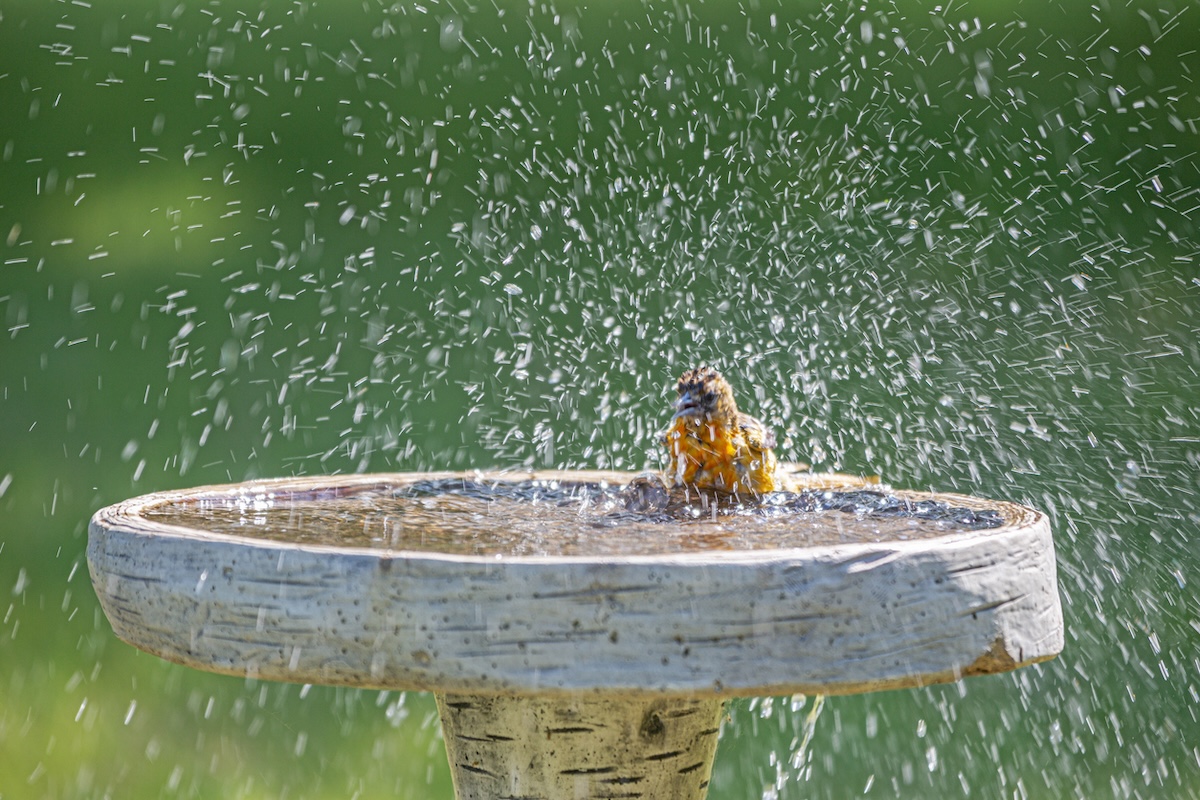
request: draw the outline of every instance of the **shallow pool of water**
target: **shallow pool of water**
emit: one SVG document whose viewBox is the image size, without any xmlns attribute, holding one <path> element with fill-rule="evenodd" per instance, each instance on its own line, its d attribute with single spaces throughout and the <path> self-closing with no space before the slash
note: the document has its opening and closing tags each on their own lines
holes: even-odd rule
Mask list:
<svg viewBox="0 0 1200 800">
<path fill-rule="evenodd" d="M 760 498 L 715 497 L 610 484 L 546 480 L 497 481 L 453 478 L 298 492 L 278 491 L 175 500 L 147 509 L 146 516 L 158 522 L 219 533 L 295 543 L 467 555 L 523 556 L 644 555 L 730 550 L 762 550 L 931 538 L 955 532 L 996 528 L 1005 522 L 998 509 L 958 506 L 926 496 L 894 493 L 884 488 L 776 492 Z"/>
</svg>

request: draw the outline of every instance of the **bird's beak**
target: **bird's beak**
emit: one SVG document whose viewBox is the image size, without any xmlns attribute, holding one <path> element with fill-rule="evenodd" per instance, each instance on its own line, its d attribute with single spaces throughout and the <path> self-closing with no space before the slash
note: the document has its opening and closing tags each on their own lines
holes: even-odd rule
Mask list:
<svg viewBox="0 0 1200 800">
<path fill-rule="evenodd" d="M 701 404 L 699 398 L 695 396 L 692 392 L 688 391 L 681 395 L 675 404 L 676 411 L 672 419 L 674 420 L 688 416 L 699 416 L 701 412 Z"/>
</svg>

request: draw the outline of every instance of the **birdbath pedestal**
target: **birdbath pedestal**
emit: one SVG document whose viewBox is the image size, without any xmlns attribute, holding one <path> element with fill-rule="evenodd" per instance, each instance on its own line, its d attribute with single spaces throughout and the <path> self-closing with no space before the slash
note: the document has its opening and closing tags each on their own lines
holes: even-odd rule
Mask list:
<svg viewBox="0 0 1200 800">
<path fill-rule="evenodd" d="M 727 697 L 804 693 L 841 694 L 926 685 L 1012 669 L 1055 656 L 1064 644 L 1053 545 L 1046 516 L 1016 504 L 957 496 L 884 490 L 858 478 L 791 472 L 779 503 L 748 511 L 703 504 L 673 518 L 665 511 L 635 512 L 620 489 L 633 475 L 607 472 L 471 473 L 384 474 L 269 480 L 148 495 L 103 509 L 91 520 L 88 555 L 93 584 L 117 636 L 144 651 L 199 669 L 258 679 L 435 692 L 457 796 L 462 800 L 617 797 L 681 800 L 705 797 Z"/>
</svg>

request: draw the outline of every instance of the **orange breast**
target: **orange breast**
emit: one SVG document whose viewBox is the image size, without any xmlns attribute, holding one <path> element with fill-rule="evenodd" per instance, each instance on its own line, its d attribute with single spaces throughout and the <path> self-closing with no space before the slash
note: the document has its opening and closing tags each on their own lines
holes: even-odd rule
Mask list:
<svg viewBox="0 0 1200 800">
<path fill-rule="evenodd" d="M 764 493 L 774 490 L 774 457 L 770 450 L 756 451 L 749 447 L 739 427 L 716 423 L 696 424 L 682 417 L 675 421 L 666 434 L 666 442 L 670 457 L 666 478 L 674 485 L 686 485 L 701 489 L 725 492 L 743 492 Z"/>
</svg>

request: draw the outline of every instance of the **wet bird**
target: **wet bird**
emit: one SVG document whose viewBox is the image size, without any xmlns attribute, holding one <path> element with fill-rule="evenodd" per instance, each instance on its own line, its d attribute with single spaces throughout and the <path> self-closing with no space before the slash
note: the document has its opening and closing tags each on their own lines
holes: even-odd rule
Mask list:
<svg viewBox="0 0 1200 800">
<path fill-rule="evenodd" d="M 684 372 L 677 384 L 678 397 L 674 405 L 675 412 L 670 426 L 662 438 L 668 450 L 670 459 L 665 477 L 668 487 L 680 486 L 728 494 L 763 494 L 776 489 L 775 436 L 760 420 L 738 410 L 731 386 L 717 370 L 707 365 Z"/>
</svg>

